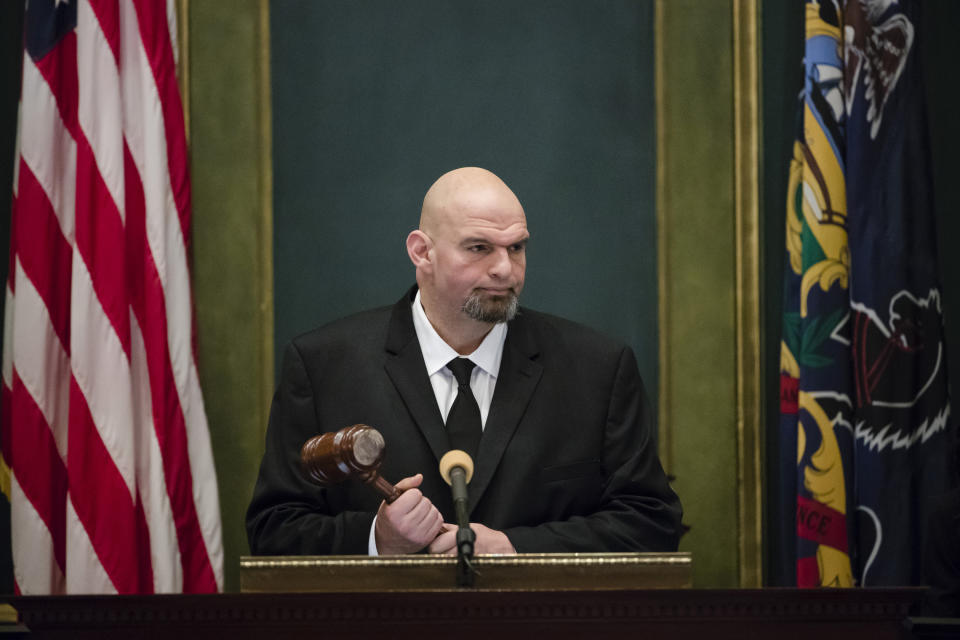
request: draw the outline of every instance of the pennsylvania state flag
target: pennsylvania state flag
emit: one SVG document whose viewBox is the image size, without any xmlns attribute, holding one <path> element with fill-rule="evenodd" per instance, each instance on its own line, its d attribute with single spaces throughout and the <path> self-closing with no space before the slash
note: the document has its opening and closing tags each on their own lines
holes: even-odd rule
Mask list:
<svg viewBox="0 0 960 640">
<path fill-rule="evenodd" d="M 798 132 L 790 168 L 787 214 L 784 326 L 781 347 L 781 493 L 795 538 L 794 566 L 797 586 L 870 586 L 920 584 L 922 530 L 934 500 L 947 489 L 953 437 L 948 396 L 925 115 L 917 45 L 918 3 L 911 0 L 823 0 L 806 2 L 805 79 Z"/>
</svg>

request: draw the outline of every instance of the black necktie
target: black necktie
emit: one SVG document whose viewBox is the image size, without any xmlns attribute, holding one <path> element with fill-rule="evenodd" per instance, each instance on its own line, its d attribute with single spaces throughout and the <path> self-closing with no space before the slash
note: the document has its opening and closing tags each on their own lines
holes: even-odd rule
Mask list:
<svg viewBox="0 0 960 640">
<path fill-rule="evenodd" d="M 456 358 L 447 364 L 448 369 L 453 373 L 458 383 L 458 394 L 453 403 L 448 414 L 446 425 L 451 448 L 463 450 L 474 459 L 477 451 L 482 433 L 481 417 L 479 407 L 470 386 L 471 373 L 476 364 L 466 358 Z"/>
</svg>

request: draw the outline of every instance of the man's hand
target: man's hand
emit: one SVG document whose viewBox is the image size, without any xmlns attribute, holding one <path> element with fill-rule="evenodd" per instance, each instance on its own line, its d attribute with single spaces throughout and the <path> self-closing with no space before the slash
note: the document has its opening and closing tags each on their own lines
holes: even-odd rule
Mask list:
<svg viewBox="0 0 960 640">
<path fill-rule="evenodd" d="M 396 484 L 397 488 L 404 492 L 391 504 L 381 503 L 377 515 L 374 534 L 378 552 L 382 555 L 413 553 L 422 549 L 442 531 L 443 519 L 437 508 L 417 488 L 423 480 L 422 473 L 411 477 L 405 478 Z"/>
<path fill-rule="evenodd" d="M 516 550 L 508 538 L 503 532 L 491 529 L 479 523 L 470 523 L 470 528 L 475 532 L 474 554 L 515 554 Z M 456 543 L 456 535 L 458 526 L 444 522 L 442 533 L 430 544 L 429 552 L 434 554 L 453 555 L 457 554 Z"/>
</svg>

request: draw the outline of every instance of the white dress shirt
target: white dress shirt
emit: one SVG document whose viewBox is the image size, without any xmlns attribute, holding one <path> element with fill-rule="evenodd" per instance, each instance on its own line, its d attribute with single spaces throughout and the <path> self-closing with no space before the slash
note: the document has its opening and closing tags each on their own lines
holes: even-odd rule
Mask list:
<svg viewBox="0 0 960 640">
<path fill-rule="evenodd" d="M 480 410 L 482 428 L 486 424 L 495 388 L 507 332 L 507 323 L 496 323 L 475 351 L 468 355 L 462 356 L 441 338 L 428 319 L 423 308 L 419 290 L 412 304 L 413 323 L 431 385 L 444 422 L 458 393 L 458 384 L 452 373 L 445 365 L 456 357 L 468 357 L 476 365 L 472 371 L 470 385 Z M 379 555 L 375 543 L 376 517 L 370 531 L 368 550 L 370 555 Z"/>
<path fill-rule="evenodd" d="M 461 356 L 441 338 L 427 318 L 420 299 L 419 290 L 412 305 L 414 327 L 432 387 L 444 422 L 458 393 L 458 384 L 452 373 L 445 365 L 453 359 Z M 501 360 L 507 331 L 507 323 L 497 323 L 490 331 L 476 350 L 470 354 L 462 357 L 467 357 L 476 365 L 472 371 L 470 385 L 480 410 L 482 427 L 485 425 L 491 404 Z"/>
</svg>

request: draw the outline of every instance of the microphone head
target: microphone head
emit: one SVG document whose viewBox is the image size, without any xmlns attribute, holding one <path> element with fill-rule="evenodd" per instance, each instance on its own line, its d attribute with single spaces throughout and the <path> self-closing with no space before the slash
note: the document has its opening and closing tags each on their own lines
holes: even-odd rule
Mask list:
<svg viewBox="0 0 960 640">
<path fill-rule="evenodd" d="M 471 457 L 465 452 L 461 450 L 450 450 L 440 459 L 439 468 L 441 475 L 448 485 L 452 485 L 451 472 L 453 468 L 458 467 L 462 468 L 465 473 L 465 480 L 468 484 L 472 477 L 474 466 Z"/>
</svg>

